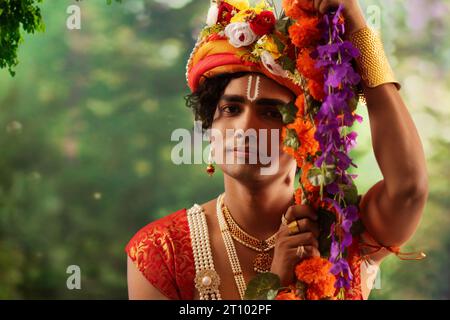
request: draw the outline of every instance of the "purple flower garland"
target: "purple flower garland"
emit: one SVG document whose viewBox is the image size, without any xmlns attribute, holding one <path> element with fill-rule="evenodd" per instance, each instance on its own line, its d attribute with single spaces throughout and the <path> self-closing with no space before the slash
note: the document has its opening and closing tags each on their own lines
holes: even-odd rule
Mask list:
<svg viewBox="0 0 450 320">
<path fill-rule="evenodd" d="M 338 298 L 345 298 L 345 289 L 349 289 L 353 276 L 348 262 L 345 258 L 345 251 L 352 243 L 352 235 L 350 230 L 354 222 L 358 220 L 358 209 L 356 205 L 346 203 L 344 197 L 344 188 L 351 186 L 356 175 L 351 175 L 346 172 L 350 165 L 356 167 L 349 155 L 350 150 L 356 145 L 357 134 L 353 132 L 347 133 L 347 127 L 351 127 L 355 121 L 361 122 L 362 118 L 352 112 L 350 104 L 355 97 L 354 89 L 362 79 L 352 66 L 352 60 L 360 55 L 359 50 L 353 46 L 351 42 L 342 40 L 345 32 L 344 22 L 341 15 L 344 6 L 340 5 L 336 11 L 325 14 L 320 24 L 324 31 L 324 44 L 317 47 L 314 55 L 317 60 L 316 67 L 323 68 L 325 76 L 324 89 L 326 94 L 322 104 L 315 118 L 317 126 L 315 138 L 319 143 L 322 153 L 315 162 L 315 166 L 323 170 L 331 165 L 334 170 L 335 180 L 325 186 L 326 195 L 322 200 L 332 205 L 337 213 L 337 221 L 331 227 L 330 234 L 332 240 L 329 261 L 333 264 L 331 271 L 336 277 L 335 287 L 339 290 Z"/>
</svg>

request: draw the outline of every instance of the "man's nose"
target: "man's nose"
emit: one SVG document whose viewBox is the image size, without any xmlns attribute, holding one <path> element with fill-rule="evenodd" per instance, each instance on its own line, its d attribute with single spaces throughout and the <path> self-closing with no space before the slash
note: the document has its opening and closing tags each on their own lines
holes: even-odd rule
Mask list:
<svg viewBox="0 0 450 320">
<path fill-rule="evenodd" d="M 235 141 L 238 145 L 249 145 L 253 150 L 257 146 L 259 138 L 259 131 L 263 125 L 259 120 L 255 111 L 251 109 L 253 107 L 249 107 L 237 118 L 233 128 L 235 133 L 234 135 Z"/>
<path fill-rule="evenodd" d="M 238 118 L 235 124 L 235 128 L 233 129 L 241 129 L 245 131 L 249 129 L 253 129 L 258 130 L 261 126 L 262 125 L 259 120 L 255 111 L 254 106 L 250 106 L 246 108 L 245 109 Z"/>
</svg>

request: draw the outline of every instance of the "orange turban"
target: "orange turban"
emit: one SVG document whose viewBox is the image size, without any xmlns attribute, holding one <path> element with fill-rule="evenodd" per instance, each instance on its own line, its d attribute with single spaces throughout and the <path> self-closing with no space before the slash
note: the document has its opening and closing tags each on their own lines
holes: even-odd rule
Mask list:
<svg viewBox="0 0 450 320">
<path fill-rule="evenodd" d="M 291 80 L 271 73 L 267 68 L 259 63 L 252 62 L 241 59 L 238 53 L 244 54 L 246 49 L 233 47 L 226 39 L 218 39 L 216 40 L 211 40 L 199 46 L 198 50 L 194 51 L 191 64 L 188 69 L 187 78 L 189 87 L 192 92 L 196 91 L 199 85 L 205 78 L 201 76 L 212 77 L 220 74 L 240 72 L 244 71 L 261 73 L 272 79 L 281 85 L 289 89 L 298 95 L 303 92 L 300 86 L 296 84 Z"/>
<path fill-rule="evenodd" d="M 298 80 L 292 71 L 282 69 L 280 60 L 286 61 L 289 52 L 293 47 L 287 35 L 283 35 L 275 29 L 276 18 L 270 8 L 260 4 L 255 7 L 249 7 L 247 0 L 219 0 L 212 3 L 208 14 L 207 25 L 203 30 L 189 59 L 186 72 L 186 77 L 188 85 L 192 92 L 196 91 L 200 83 L 207 77 L 212 77 L 220 74 L 240 72 L 256 72 L 261 73 L 292 91 L 296 95 L 300 95 L 303 91 Z M 242 37 L 248 36 L 250 40 L 245 43 L 239 43 Z M 295 67 L 295 59 L 291 55 L 290 65 Z"/>
</svg>

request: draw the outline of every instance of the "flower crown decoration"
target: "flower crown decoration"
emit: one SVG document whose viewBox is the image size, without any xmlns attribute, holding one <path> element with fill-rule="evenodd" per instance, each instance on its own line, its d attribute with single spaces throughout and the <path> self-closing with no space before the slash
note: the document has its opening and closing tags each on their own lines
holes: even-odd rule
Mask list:
<svg viewBox="0 0 450 320">
<path fill-rule="evenodd" d="M 348 41 L 344 40 L 344 21 L 341 7 L 322 16 L 316 12 L 312 0 L 283 0 L 280 15 L 276 11 L 276 6 L 263 0 L 252 8 L 246 0 L 218 0 L 211 2 L 205 26 L 201 32 L 187 65 L 186 77 L 191 90 L 195 91 L 204 76 L 245 70 L 261 72 L 293 91 L 297 96 L 295 101 L 279 107 L 284 123 L 282 134 L 284 151 L 296 158 L 297 165 L 301 170 L 298 187 L 295 192 L 295 204 L 308 204 L 318 211 L 320 231 L 319 244 L 320 257 L 305 259 L 295 267 L 296 283 L 282 288 L 278 276 L 270 273 L 263 273 L 251 280 L 246 291 L 246 299 L 344 299 L 350 295 L 353 276 L 350 249 L 357 241 L 356 235 L 362 232 L 358 206 L 360 198 L 353 180 L 356 176 L 346 172 L 352 166 L 356 167 L 349 155 L 350 150 L 356 145 L 356 133 L 349 130 L 355 122 L 363 119 L 354 112 L 358 103 L 360 76 L 355 70 L 353 62 L 360 52 Z"/>
</svg>

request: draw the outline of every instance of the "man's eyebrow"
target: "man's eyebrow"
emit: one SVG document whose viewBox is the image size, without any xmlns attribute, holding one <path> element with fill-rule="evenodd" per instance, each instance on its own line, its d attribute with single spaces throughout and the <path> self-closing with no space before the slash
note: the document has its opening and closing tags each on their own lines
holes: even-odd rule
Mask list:
<svg viewBox="0 0 450 320">
<path fill-rule="evenodd" d="M 245 102 L 245 98 L 243 96 L 239 95 L 223 95 L 220 99 L 220 101 L 231 102 L 238 102 L 243 103 Z"/>
<path fill-rule="evenodd" d="M 265 105 L 276 106 L 288 104 L 284 101 L 279 99 L 267 98 L 260 98 L 256 100 L 256 104 L 259 105 Z M 235 102 L 244 103 L 246 99 L 243 96 L 239 95 L 223 95 L 220 99 L 220 101 L 229 102 Z"/>
<path fill-rule="evenodd" d="M 279 99 L 265 98 L 259 98 L 261 99 L 257 99 L 256 102 L 257 105 L 274 106 L 284 105 L 287 104 L 285 101 Z"/>
</svg>

